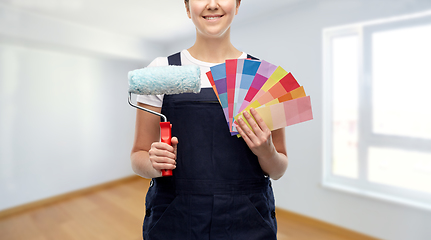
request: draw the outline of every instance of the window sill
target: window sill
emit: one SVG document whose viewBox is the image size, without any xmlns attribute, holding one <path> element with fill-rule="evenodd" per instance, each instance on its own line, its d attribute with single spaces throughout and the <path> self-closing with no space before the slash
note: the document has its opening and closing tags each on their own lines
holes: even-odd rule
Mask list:
<svg viewBox="0 0 431 240">
<path fill-rule="evenodd" d="M 429 211 L 431 212 L 431 203 L 426 203 L 409 199 L 407 198 L 394 196 L 389 194 L 382 193 L 370 190 L 367 190 L 344 185 L 344 184 L 329 182 L 326 181 L 321 184 L 323 188 L 329 189 L 350 194 L 357 196 L 364 197 L 370 199 L 376 200 L 393 204 L 397 204 L 402 206 L 415 208 L 417 209 Z"/>
</svg>

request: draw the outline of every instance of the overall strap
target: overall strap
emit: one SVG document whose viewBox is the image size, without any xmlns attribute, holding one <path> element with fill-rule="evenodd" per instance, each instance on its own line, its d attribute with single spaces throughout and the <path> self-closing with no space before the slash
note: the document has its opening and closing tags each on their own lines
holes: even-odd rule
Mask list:
<svg viewBox="0 0 431 240">
<path fill-rule="evenodd" d="M 259 59 L 249 54 L 247 54 L 247 58 L 250 59 L 255 60 L 259 60 Z"/>
<path fill-rule="evenodd" d="M 181 60 L 181 53 L 179 52 L 174 54 L 173 54 L 169 56 L 168 57 L 168 65 L 170 65 L 181 66 L 182 65 Z"/>
</svg>

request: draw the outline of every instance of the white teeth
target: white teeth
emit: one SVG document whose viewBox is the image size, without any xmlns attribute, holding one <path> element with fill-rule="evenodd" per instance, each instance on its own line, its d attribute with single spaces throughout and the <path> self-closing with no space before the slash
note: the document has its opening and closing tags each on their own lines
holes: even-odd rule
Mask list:
<svg viewBox="0 0 431 240">
<path fill-rule="evenodd" d="M 208 20 L 211 20 L 216 19 L 221 17 L 204 17 Z"/>
</svg>

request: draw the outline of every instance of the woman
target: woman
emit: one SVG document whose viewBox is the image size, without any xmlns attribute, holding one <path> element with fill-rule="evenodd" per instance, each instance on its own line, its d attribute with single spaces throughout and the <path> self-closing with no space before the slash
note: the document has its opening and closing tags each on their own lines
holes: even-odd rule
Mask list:
<svg viewBox="0 0 431 240">
<path fill-rule="evenodd" d="M 211 66 L 224 62 L 228 59 L 252 57 L 235 48 L 230 41 L 230 26 L 240 7 L 241 0 L 186 0 L 185 5 L 188 17 L 192 20 L 196 28 L 196 40 L 194 46 L 168 57 L 155 59 L 149 66 L 184 65 L 194 64 L 200 66 L 202 75 L 202 89 L 200 94 L 185 94 L 158 96 L 138 96 L 139 105 L 164 114 L 172 124 L 172 146 L 159 142 L 159 117 L 138 110 L 136 123 L 135 138 L 131 156 L 133 170 L 142 177 L 152 179 L 146 198 L 146 214 L 143 227 L 143 234 L 145 240 L 167 239 L 276 239 L 276 224 L 273 192 L 269 178 L 278 179 L 286 172 L 287 161 L 283 128 L 271 132 L 254 109 L 244 116 L 251 126 L 251 131 L 241 118 L 236 127 L 242 138 L 231 136 L 220 105 L 205 74 Z M 162 177 L 161 169 L 173 169 L 173 177 Z"/>
</svg>

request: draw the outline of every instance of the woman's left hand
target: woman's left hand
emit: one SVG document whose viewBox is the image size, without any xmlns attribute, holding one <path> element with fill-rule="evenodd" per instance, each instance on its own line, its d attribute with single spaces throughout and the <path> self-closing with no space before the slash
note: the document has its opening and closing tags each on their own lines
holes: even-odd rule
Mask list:
<svg viewBox="0 0 431 240">
<path fill-rule="evenodd" d="M 251 108 L 250 111 L 251 115 L 246 112 L 243 115 L 251 127 L 251 130 L 242 118 L 239 118 L 236 125 L 238 131 L 250 149 L 258 158 L 259 163 L 263 171 L 273 179 L 276 180 L 283 176 L 287 168 L 288 160 L 286 152 L 284 128 L 278 129 L 271 132 L 269 128 L 255 109 Z"/>
<path fill-rule="evenodd" d="M 241 116 L 237 121 L 236 127 L 239 133 L 242 137 L 253 153 L 260 158 L 270 158 L 276 151 L 276 150 L 272 141 L 272 135 L 270 130 L 264 121 L 255 109 L 251 108 L 250 110 L 251 116 L 248 112 L 244 112 L 243 116 L 248 122 L 252 129 L 249 128 Z"/>
</svg>

